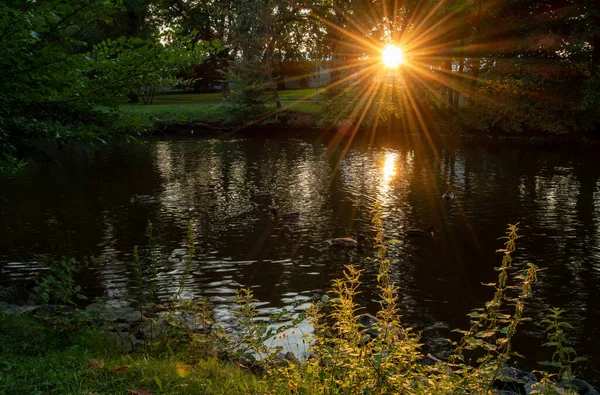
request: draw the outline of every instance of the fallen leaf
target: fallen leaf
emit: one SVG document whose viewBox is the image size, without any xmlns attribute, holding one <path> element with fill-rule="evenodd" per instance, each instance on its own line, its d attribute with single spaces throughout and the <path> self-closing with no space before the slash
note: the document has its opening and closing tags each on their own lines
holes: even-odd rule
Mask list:
<svg viewBox="0 0 600 395">
<path fill-rule="evenodd" d="M 104 365 L 104 361 L 101 359 L 93 359 L 95 360 L 91 360 L 87 363 L 86 368 L 91 370 L 96 369 L 102 368 Z"/>
<path fill-rule="evenodd" d="M 129 366 L 122 365 L 124 366 L 121 366 L 117 367 L 111 369 L 116 372 L 117 371 L 123 371 L 129 369 Z"/>
<path fill-rule="evenodd" d="M 128 389 L 127 392 L 136 395 L 153 395 L 150 391 L 143 389 Z"/>
</svg>

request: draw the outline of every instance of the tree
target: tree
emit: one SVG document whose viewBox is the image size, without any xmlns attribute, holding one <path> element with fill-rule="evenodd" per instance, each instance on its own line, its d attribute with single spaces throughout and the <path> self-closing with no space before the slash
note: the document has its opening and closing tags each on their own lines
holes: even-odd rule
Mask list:
<svg viewBox="0 0 600 395">
<path fill-rule="evenodd" d="M 0 7 L 0 147 L 1 171 L 18 168 L 19 159 L 31 149 L 30 138 L 45 138 L 59 143 L 70 139 L 101 140 L 107 135 L 114 117 L 98 109 L 96 105 L 108 103 L 107 98 L 125 94 L 131 89 L 145 85 L 156 85 L 158 80 L 166 78 L 184 63 L 196 62 L 205 56 L 205 48 L 181 46 L 174 35 L 170 37 L 169 45 L 160 44 L 161 36 L 154 36 L 154 41 L 131 38 L 107 39 L 91 49 L 89 44 L 81 39 L 90 26 L 113 20 L 115 14 L 124 11 L 119 0 L 91 0 L 87 1 L 63 0 L 58 2 L 42 1 L 20 4 L 6 4 Z"/>
</svg>

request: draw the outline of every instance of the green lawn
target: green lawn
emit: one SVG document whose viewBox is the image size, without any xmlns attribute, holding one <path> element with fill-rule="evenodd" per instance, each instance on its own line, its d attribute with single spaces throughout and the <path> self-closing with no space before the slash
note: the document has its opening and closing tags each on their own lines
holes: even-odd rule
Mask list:
<svg viewBox="0 0 600 395">
<path fill-rule="evenodd" d="M 181 121 L 216 122 L 222 121 L 226 119 L 225 107 L 220 104 L 216 104 L 208 102 L 193 102 L 185 101 L 166 104 L 159 102 L 149 105 L 137 104 L 126 104 L 119 106 L 120 111 L 130 114 L 135 116 L 157 118 L 165 120 Z"/>
<path fill-rule="evenodd" d="M 160 104 L 171 103 L 177 101 L 200 102 L 221 102 L 222 98 L 221 93 L 193 93 L 171 92 L 165 92 L 155 97 L 154 102 L 156 104 Z M 279 95 L 282 100 L 293 100 L 314 99 L 315 93 L 315 89 L 303 89 L 301 90 L 288 90 L 278 91 Z M 321 96 L 324 92 L 324 89 L 320 88 L 319 93 Z"/>
<path fill-rule="evenodd" d="M 156 96 L 152 104 L 146 105 L 139 103 L 125 103 L 118 105 L 121 112 L 142 118 L 151 118 L 169 121 L 219 123 L 227 120 L 226 102 L 222 101 L 221 93 L 203 93 L 199 94 L 179 93 L 164 93 Z M 323 102 L 315 102 L 315 89 L 306 89 L 304 90 L 288 90 L 279 92 L 283 109 L 309 114 L 318 114 L 321 110 Z M 275 111 L 275 103 L 269 103 L 268 108 Z M 319 89 L 319 96 L 322 100 L 323 89 Z"/>
</svg>

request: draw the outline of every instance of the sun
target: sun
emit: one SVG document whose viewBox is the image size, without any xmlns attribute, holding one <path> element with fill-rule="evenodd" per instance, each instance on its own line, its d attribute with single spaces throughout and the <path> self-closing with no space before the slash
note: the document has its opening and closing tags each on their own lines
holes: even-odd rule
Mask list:
<svg viewBox="0 0 600 395">
<path fill-rule="evenodd" d="M 382 58 L 384 65 L 390 68 L 396 67 L 405 62 L 404 54 L 401 48 L 397 46 L 393 45 L 387 45 L 382 52 Z"/>
</svg>

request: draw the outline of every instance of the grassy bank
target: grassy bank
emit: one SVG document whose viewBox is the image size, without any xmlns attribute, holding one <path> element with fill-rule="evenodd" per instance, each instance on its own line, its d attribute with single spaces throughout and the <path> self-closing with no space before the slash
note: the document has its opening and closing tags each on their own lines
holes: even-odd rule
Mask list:
<svg viewBox="0 0 600 395">
<path fill-rule="evenodd" d="M 181 124 L 204 124 L 217 127 L 226 126 L 235 126 L 235 121 L 231 115 L 230 103 L 222 100 L 221 94 L 216 93 L 189 94 L 185 93 L 164 93 L 156 97 L 152 104 L 146 105 L 139 103 L 119 103 L 118 110 L 125 115 L 127 121 L 134 125 L 153 124 L 161 128 Z M 306 115 L 312 117 L 314 124 L 322 109 L 323 101 L 318 102 L 314 100 L 315 92 L 312 88 L 305 90 L 280 91 L 280 96 L 283 108 L 277 112 L 274 103 L 268 103 L 266 109 L 267 113 L 262 114 L 262 119 L 278 117 L 286 113 L 294 113 L 298 116 Z"/>
<path fill-rule="evenodd" d="M 157 95 L 152 104 L 130 103 L 122 102 L 118 103 L 118 110 L 123 117 L 121 126 L 117 126 L 117 130 L 170 131 L 176 131 L 181 128 L 190 129 L 213 128 L 223 130 L 233 129 L 250 125 L 280 125 L 298 129 L 315 128 L 327 129 L 328 125 L 345 123 L 340 118 L 348 109 L 349 102 L 330 103 L 326 101 L 324 88 L 320 90 L 316 101 L 314 89 L 280 91 L 279 93 L 283 109 L 277 110 L 274 102 L 269 101 L 261 111 L 246 111 L 236 115 L 231 101 L 223 101 L 221 93 L 203 93 L 199 94 L 170 92 Z M 581 143 L 589 143 L 587 137 L 579 133 L 570 133 L 554 134 L 536 130 L 507 131 L 500 128 L 488 128 L 474 122 L 479 116 L 467 106 L 461 106 L 456 113 L 448 114 L 444 112 L 434 113 L 429 117 L 414 124 L 408 129 L 405 121 L 389 113 L 386 121 L 377 121 L 377 128 L 382 132 L 393 131 L 411 133 L 421 128 L 426 128 L 427 134 L 456 136 L 468 140 L 480 139 L 493 140 L 511 139 L 533 141 L 563 141 Z M 371 131 L 377 106 L 373 104 L 373 108 L 365 113 L 370 121 L 364 120 L 359 129 Z"/>
<path fill-rule="evenodd" d="M 142 349 L 132 353 L 124 353 L 108 332 L 93 326 L 81 326 L 77 328 L 57 327 L 36 318 L 0 314 L 0 394 L 33 394 L 44 393 L 67 394 L 123 394 L 142 389 L 153 393 L 172 394 L 249 394 L 258 392 L 263 388 L 255 376 L 232 365 L 220 362 L 213 358 L 199 358 L 193 346 L 170 351 L 152 352 Z"/>
</svg>

